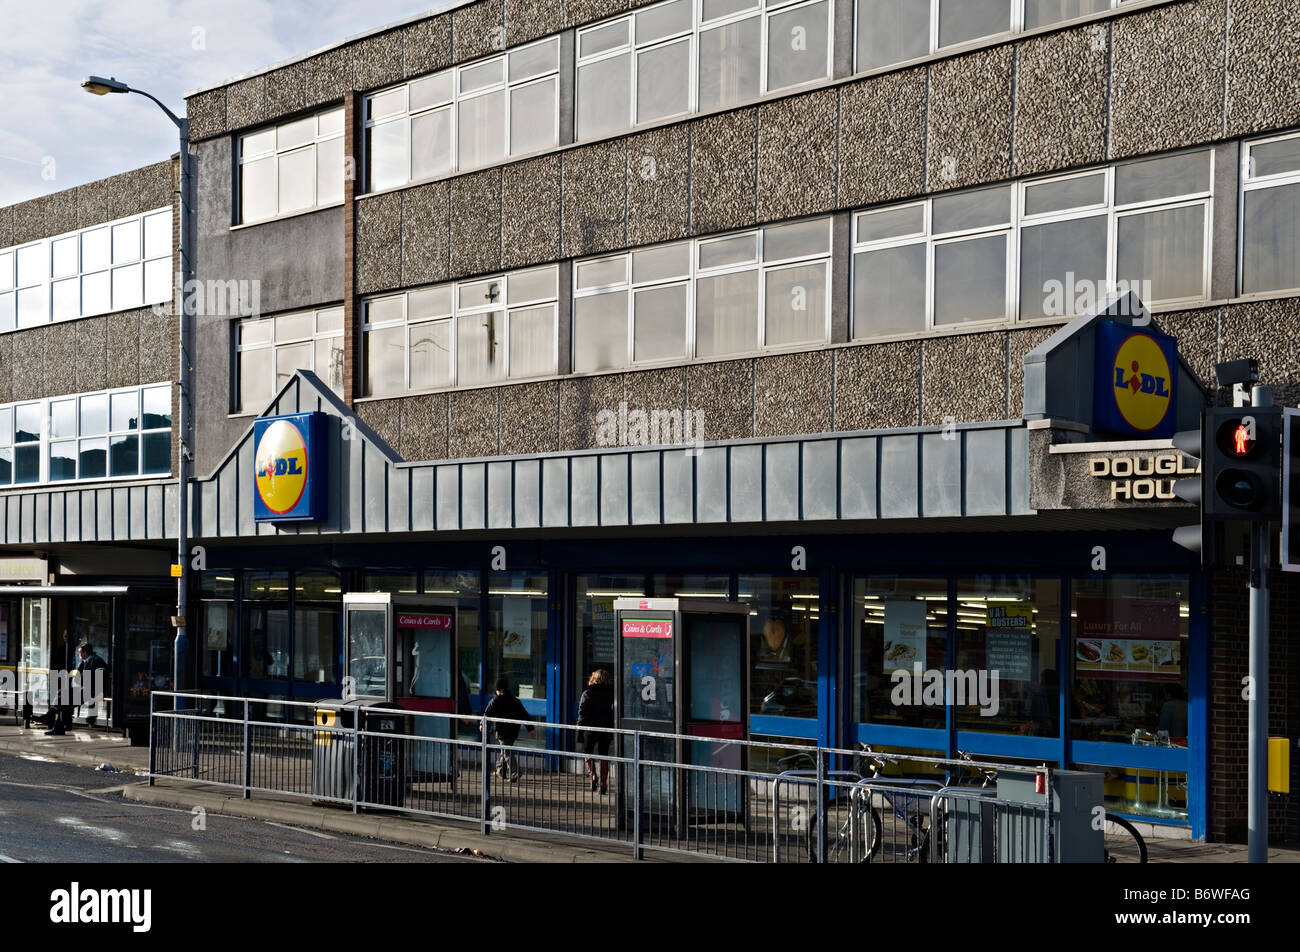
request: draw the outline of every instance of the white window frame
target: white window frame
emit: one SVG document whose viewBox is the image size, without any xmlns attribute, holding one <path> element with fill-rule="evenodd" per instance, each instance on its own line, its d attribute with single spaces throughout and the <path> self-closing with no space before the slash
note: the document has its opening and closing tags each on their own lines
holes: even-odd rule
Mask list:
<svg viewBox="0 0 1300 952">
<path fill-rule="evenodd" d="M 855 299 L 858 253 L 926 243 L 925 328 L 912 333 L 858 334 L 856 312 L 851 317 L 851 339 L 856 341 L 909 336 L 971 328 L 978 329 L 1017 323 L 1056 322 L 1078 315 L 1071 313 L 1060 316 L 1021 318 L 1020 272 L 1022 236 L 1025 228 L 1065 221 L 1105 216 L 1107 220 L 1106 279 L 1110 288 L 1116 287 L 1118 267 L 1118 220 L 1154 210 L 1173 210 L 1186 207 L 1203 207 L 1202 250 L 1202 289 L 1199 295 L 1142 302 L 1149 307 L 1167 309 L 1206 302 L 1210 298 L 1213 255 L 1211 239 L 1213 226 L 1214 149 L 1199 148 L 1089 168 L 1080 171 L 1021 180 L 1014 184 L 1010 224 L 935 235 L 932 231 L 932 209 L 934 200 L 943 196 L 855 210 L 852 219 L 852 245 L 850 259 L 850 302 Z M 948 241 L 1004 231 L 1008 237 L 1007 296 L 1008 306 L 1005 318 L 938 325 L 934 324 L 934 247 Z M 1205 190 L 1121 205 L 1116 204 L 1116 171 L 1123 165 L 1199 153 L 1207 156 L 1208 186 Z M 1026 191 L 1033 186 L 1086 178 L 1102 174 L 1104 201 L 1058 211 L 1029 215 L 1025 211 Z M 858 240 L 859 216 L 864 213 L 922 207 L 924 232 L 867 241 Z M 991 186 L 982 186 L 962 192 L 981 191 Z"/>
<path fill-rule="evenodd" d="M 574 261 L 572 280 L 574 310 L 579 299 L 622 292 L 627 294 L 627 359 L 618 366 L 574 373 L 599 373 L 632 367 L 668 366 L 698 359 L 697 324 L 697 283 L 699 279 L 755 271 L 759 279 L 754 334 L 755 347 L 733 354 L 709 356 L 703 359 L 712 360 L 765 352 L 803 349 L 830 342 L 834 248 L 833 219 L 827 215 L 708 237 L 667 242 L 609 255 L 598 255 Z M 766 279 L 770 272 L 820 262 L 825 270 L 825 301 L 821 339 L 769 346 L 766 342 Z M 684 356 L 635 361 L 636 292 L 684 284 L 687 289 L 686 302 Z M 827 230 L 827 251 L 766 260 L 765 236 L 767 229 L 821 221 Z M 632 256 L 639 252 L 665 248 L 671 246 L 687 246 L 689 254 L 688 272 L 683 275 L 638 282 L 633 280 Z M 741 263 L 705 268 L 699 266 L 701 248 L 738 237 L 755 237 L 755 259 Z M 621 282 L 579 289 L 579 270 L 582 265 L 619 259 L 624 262 L 624 278 Z M 571 354 L 576 366 L 577 342 L 575 333 Z"/>
<path fill-rule="evenodd" d="M 175 291 L 172 264 L 175 243 L 172 206 L 163 207 L 60 234 L 0 249 L 0 261 L 4 261 L 4 272 L 0 274 L 0 312 L 13 308 L 14 318 L 12 326 L 0 326 L 0 333 L 170 302 Z M 139 301 L 117 306 L 113 299 L 113 282 L 115 273 L 137 265 L 140 269 L 139 286 Z M 85 234 L 105 230 L 108 237 L 108 263 L 101 269 L 86 271 L 82 246 Z M 42 319 L 26 324 L 18 323 L 18 293 L 36 288 L 44 288 L 44 314 Z M 163 215 L 168 217 L 168 242 L 165 254 L 146 255 L 146 220 Z M 18 285 L 18 254 L 35 249 L 44 262 L 44 277 L 33 283 Z M 109 304 L 104 310 L 87 308 L 83 287 L 86 277 L 107 275 Z M 114 232 L 119 226 L 132 224 L 138 229 L 138 243 L 127 258 L 117 263 L 113 262 Z M 74 313 L 56 317 L 54 305 L 54 285 L 75 280 L 77 306 Z M 147 274 L 149 265 L 165 261 L 169 279 L 165 297 L 151 297 L 148 292 Z M 75 243 L 76 270 L 55 275 L 54 244 L 66 240 Z"/>
<path fill-rule="evenodd" d="M 500 385 L 512 380 L 538 379 L 557 375 L 558 369 L 558 330 L 559 270 L 557 265 L 544 265 L 454 282 L 415 288 L 394 294 L 376 295 L 363 300 L 362 336 L 363 340 L 362 367 L 363 380 L 368 376 L 370 349 L 370 331 L 400 327 L 404 329 L 403 352 L 403 374 L 400 389 L 374 394 L 367 392 L 364 397 L 389 397 L 406 393 L 437 392 L 456 388 Z M 459 318 L 494 312 L 502 312 L 502 325 L 498 333 L 498 345 L 502 351 L 503 374 L 497 380 L 462 384 L 459 379 Z M 511 365 L 510 330 L 512 311 L 537 308 L 551 306 L 550 369 L 540 374 L 516 376 Z M 441 387 L 411 389 L 411 328 L 448 320 L 451 326 L 449 359 L 450 383 Z M 410 320 L 409 294 L 433 289 L 448 289 L 452 305 L 450 313 Z M 548 296 L 512 300 L 510 294 L 510 277 L 547 270 L 552 271 L 554 293 Z M 461 307 L 460 290 L 464 287 L 490 282 L 501 282 L 500 300 L 471 307 Z M 374 323 L 370 321 L 371 305 L 378 301 L 401 301 L 401 316 Z"/>
<path fill-rule="evenodd" d="M 0 451 L 8 450 L 10 454 L 10 477 L 8 482 L 0 482 L 0 489 L 15 489 L 45 485 L 59 485 L 88 482 L 112 482 L 145 479 L 161 479 L 171 476 L 174 445 L 171 441 L 171 425 L 175 412 L 171 382 L 163 382 L 49 397 L 36 400 L 14 401 L 0 406 L 0 416 L 8 416 L 10 440 L 0 444 Z M 71 479 L 51 479 L 50 455 L 53 444 L 71 444 L 79 470 L 81 441 L 91 439 L 103 439 L 106 447 L 105 476 L 78 476 Z M 137 460 L 135 473 L 107 475 L 111 469 L 112 437 L 135 436 Z M 168 393 L 169 423 L 166 427 L 144 427 L 144 397 L 145 391 L 164 389 Z M 145 436 L 160 434 L 168 434 L 168 469 L 163 472 L 144 474 Z M 82 399 L 103 397 L 106 405 L 106 424 L 103 434 L 81 434 L 80 429 Z M 137 410 L 137 427 L 115 431 L 112 426 L 111 407 L 113 395 L 131 393 L 135 395 Z M 40 420 L 39 438 L 35 441 L 16 442 L 16 410 L 22 407 L 36 407 Z M 75 424 L 73 436 L 53 439 L 51 415 L 53 404 L 72 400 Z M 16 482 L 16 449 L 20 447 L 37 447 L 39 462 L 39 478 L 34 481 Z"/>
<path fill-rule="evenodd" d="M 337 106 L 259 128 L 241 135 L 238 141 L 238 177 L 235 206 L 240 224 L 247 225 L 273 220 L 277 218 L 306 213 L 316 209 L 341 204 L 342 198 L 322 204 L 320 200 L 319 166 L 316 151 L 322 143 L 344 138 L 344 108 Z M 282 157 L 307 150 L 311 150 L 313 169 L 313 203 L 306 207 L 287 212 L 280 209 L 279 180 L 279 166 Z M 276 212 L 268 216 L 254 219 L 245 219 L 243 211 L 244 166 L 251 162 L 263 160 L 272 157 Z M 314 119 L 316 130 L 313 138 L 308 142 L 281 149 L 278 144 L 279 131 L 282 127 L 295 124 L 307 118 Z M 276 137 L 276 145 L 270 149 L 251 154 L 245 150 L 248 139 L 272 130 Z M 321 125 L 323 118 L 335 113 L 339 114 L 339 131 L 322 134 Z M 347 157 L 344 155 L 345 173 Z"/>
<path fill-rule="evenodd" d="M 691 28 L 638 44 L 635 35 L 636 16 L 669 5 L 664 3 L 639 8 L 631 13 L 605 20 L 579 30 L 575 49 L 574 92 L 575 140 L 584 141 L 577 123 L 581 93 L 579 74 L 582 67 L 630 53 L 629 99 L 626 125 L 599 134 L 596 138 L 615 135 L 644 126 L 656 125 L 699 112 L 700 34 L 709 30 L 754 18 L 760 19 L 759 89 L 756 99 L 775 91 L 792 92 L 828 82 L 833 76 L 835 38 L 834 27 L 834 0 L 827 1 L 827 49 L 824 75 L 806 82 L 770 90 L 768 84 L 768 71 L 770 23 L 772 16 L 815 4 L 822 0 L 752 0 L 752 5 L 745 10 L 703 21 L 703 0 L 688 0 L 692 13 Z M 639 57 L 646 52 L 681 41 L 682 37 L 689 37 L 690 64 L 687 109 L 678 113 L 638 122 L 636 118 Z M 628 41 L 616 47 L 583 57 L 581 51 L 582 37 L 621 21 L 628 22 Z M 753 99 L 744 99 L 717 108 L 721 110 L 729 109 Z"/>
<path fill-rule="evenodd" d="M 1255 296 L 1279 295 L 1300 288 L 1300 283 L 1291 288 L 1279 288 L 1268 291 L 1246 292 L 1244 287 L 1246 258 L 1245 235 L 1245 213 L 1246 195 L 1251 192 L 1292 185 L 1300 184 L 1300 169 L 1263 176 L 1255 175 L 1251 167 L 1252 153 L 1255 147 L 1281 141 L 1300 140 L 1300 131 L 1249 139 L 1242 143 L 1240 175 L 1241 186 L 1238 199 L 1237 274 L 1236 294 L 1240 295 Z"/>
<path fill-rule="evenodd" d="M 364 101 L 364 143 L 367 192 L 404 187 L 415 182 L 436 180 L 461 172 L 484 167 L 553 149 L 559 144 L 561 90 L 559 80 L 561 54 L 558 37 L 553 36 L 536 42 L 510 49 L 502 54 L 425 75 L 366 95 Z M 504 107 L 501 117 L 504 154 L 481 164 L 461 166 L 459 152 L 459 125 L 461 104 L 496 93 L 503 92 Z M 513 91 L 546 83 L 553 85 L 555 103 L 550 144 L 527 152 L 514 152 L 511 140 L 511 104 Z M 450 167 L 446 172 L 414 179 L 413 174 L 413 153 L 412 124 L 414 119 L 445 109 L 450 111 Z M 406 173 L 404 181 L 377 189 L 374 185 L 369 142 L 371 129 L 393 123 L 404 123 L 406 135 Z M 515 81 L 509 79 L 510 56 L 547 46 L 554 46 L 555 67 Z M 410 88 L 413 83 L 440 76 L 450 77 L 451 98 L 415 110 L 410 108 Z M 502 79 L 465 93 L 461 93 L 461 77 L 466 72 L 494 63 L 500 61 Z M 406 90 L 404 110 L 377 119 L 371 119 L 371 104 L 376 98 L 402 89 Z"/>
<path fill-rule="evenodd" d="M 940 47 L 939 42 L 939 17 L 941 4 L 952 0 L 907 0 L 914 3 L 928 2 L 930 6 L 928 48 L 925 52 L 911 59 L 868 67 L 861 66 L 858 37 L 862 0 L 854 0 L 852 34 L 854 73 L 895 69 L 900 65 L 942 52 L 947 53 L 997 43 L 1030 29 L 1037 30 L 1055 29 L 1079 19 L 1096 16 L 1122 7 L 1126 0 L 1108 0 L 1105 10 L 1077 17 L 1069 17 L 1033 28 L 1026 27 L 1025 14 L 1026 0 L 1011 0 L 1010 7 L 1009 29 Z"/>
<path fill-rule="evenodd" d="M 234 395 L 239 404 L 236 415 L 245 415 L 262 411 L 262 407 L 246 407 L 242 405 L 243 353 L 265 350 L 271 351 L 268 399 L 273 399 L 278 390 L 276 384 L 280 348 L 307 343 L 311 343 L 312 365 L 306 368 L 321 377 L 328 387 L 328 380 L 317 372 L 315 367 L 316 341 L 343 338 L 345 317 L 343 304 L 299 311 L 284 312 L 255 318 L 247 318 L 237 322 L 235 330 L 236 376 Z M 281 340 L 276 337 L 277 318 L 296 317 L 305 314 L 312 314 L 312 334 L 305 336 L 292 336 Z M 243 340 L 245 327 L 264 323 L 271 330 L 268 341 L 246 344 Z M 322 314 L 340 313 L 339 329 L 335 330 L 321 330 Z"/>
</svg>

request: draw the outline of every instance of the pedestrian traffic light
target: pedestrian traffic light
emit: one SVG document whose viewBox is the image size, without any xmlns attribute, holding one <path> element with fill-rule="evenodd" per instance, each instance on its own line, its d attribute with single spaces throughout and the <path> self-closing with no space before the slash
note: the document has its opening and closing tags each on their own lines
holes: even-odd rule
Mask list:
<svg viewBox="0 0 1300 952">
<path fill-rule="evenodd" d="M 1253 522 L 1267 522 L 1281 517 L 1280 479 L 1281 407 L 1220 407 L 1209 410 L 1204 415 L 1202 447 L 1204 453 L 1202 471 L 1203 513 L 1207 518 Z"/>
</svg>

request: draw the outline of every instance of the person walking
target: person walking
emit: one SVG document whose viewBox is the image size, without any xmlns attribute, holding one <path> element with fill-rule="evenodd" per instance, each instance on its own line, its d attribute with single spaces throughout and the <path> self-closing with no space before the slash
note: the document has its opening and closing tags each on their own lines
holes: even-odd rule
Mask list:
<svg viewBox="0 0 1300 952">
<path fill-rule="evenodd" d="M 580 698 L 577 724 L 581 727 L 613 728 L 615 723 L 613 709 L 614 695 L 611 676 L 608 670 L 600 667 L 591 674 L 586 688 Z M 610 761 L 601 759 L 598 768 L 592 756 L 608 757 L 613 734 L 607 732 L 586 730 L 581 733 L 581 743 L 585 754 L 584 769 L 590 780 L 592 792 L 607 793 Z"/>
<path fill-rule="evenodd" d="M 518 721 L 527 721 L 531 719 L 522 703 L 510 690 L 509 681 L 505 678 L 499 678 L 495 685 L 495 695 L 483 711 L 486 718 L 501 718 Z M 518 738 L 521 725 L 513 723 L 498 723 L 494 725 L 498 742 L 501 746 L 495 768 L 501 777 L 513 783 L 520 779 L 520 772 L 511 750 Z M 536 735 L 534 728 L 528 724 L 527 729 L 531 737 Z"/>
</svg>

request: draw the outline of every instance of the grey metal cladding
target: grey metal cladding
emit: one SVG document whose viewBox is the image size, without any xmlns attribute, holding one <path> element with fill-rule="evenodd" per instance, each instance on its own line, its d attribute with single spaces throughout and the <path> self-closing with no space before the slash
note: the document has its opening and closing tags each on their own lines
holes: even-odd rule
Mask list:
<svg viewBox="0 0 1300 952">
<path fill-rule="evenodd" d="M 922 461 L 922 478 L 921 512 L 925 517 L 948 516 L 960 516 L 962 512 L 962 478 L 963 474 L 961 462 L 962 442 L 956 429 L 946 432 L 924 434 L 921 441 Z"/>
<path fill-rule="evenodd" d="M 664 523 L 679 524 L 692 523 L 694 519 L 694 465 L 696 454 L 693 450 L 670 450 L 662 453 L 662 497 L 663 519 Z"/>
<path fill-rule="evenodd" d="M 254 476 L 254 447 L 251 439 L 247 439 L 242 442 L 236 457 L 238 477 L 236 481 L 238 496 L 237 505 L 238 535 L 253 535 L 257 530 L 253 512 Z"/>
<path fill-rule="evenodd" d="M 435 527 L 435 483 L 436 471 L 434 467 L 411 468 L 410 513 L 412 531 L 432 531 Z"/>
<path fill-rule="evenodd" d="M 832 440 L 809 441 L 800 444 L 802 456 L 802 518 L 806 520 L 832 520 L 837 519 L 838 441 Z"/>
<path fill-rule="evenodd" d="M 878 517 L 877 493 L 878 441 L 873 437 L 844 439 L 841 443 L 840 482 L 840 517 L 844 519 L 873 519 Z"/>
<path fill-rule="evenodd" d="M 466 463 L 461 466 L 461 528 L 467 530 L 485 528 L 486 484 L 486 466 L 482 463 Z"/>
<path fill-rule="evenodd" d="M 535 528 L 541 525 L 541 484 L 542 464 L 541 460 L 518 460 L 513 463 L 514 503 L 514 525 L 520 528 Z"/>
<path fill-rule="evenodd" d="M 631 453 L 631 515 L 633 524 L 656 524 L 660 523 L 662 494 L 661 479 L 661 462 L 663 454 L 659 452 Z"/>
<path fill-rule="evenodd" d="M 388 532 L 388 512 L 387 497 L 389 490 L 387 467 L 386 461 L 366 443 L 360 443 L 360 449 L 364 464 L 364 493 L 363 532 Z"/>
<path fill-rule="evenodd" d="M 113 539 L 114 522 L 113 517 L 113 489 L 96 489 L 94 493 L 96 500 L 96 533 L 98 539 L 107 541 Z M 26 520 L 26 512 L 24 512 L 24 520 Z"/>
<path fill-rule="evenodd" d="M 764 485 L 765 521 L 793 521 L 799 518 L 800 457 L 799 444 L 795 442 L 772 443 L 765 447 L 765 468 Z"/>
<path fill-rule="evenodd" d="M 879 478 L 880 518 L 915 518 L 920 515 L 918 495 L 919 441 L 916 434 L 881 437 L 879 449 L 880 457 Z"/>
<path fill-rule="evenodd" d="M 436 528 L 440 531 L 454 531 L 460 529 L 460 468 L 456 465 L 444 465 L 436 467 L 436 501 L 437 523 Z"/>
<path fill-rule="evenodd" d="M 598 461 L 600 493 L 600 525 L 627 525 L 629 518 L 629 454 L 621 453 L 597 457 Z"/>
<path fill-rule="evenodd" d="M 513 482 L 513 464 L 508 461 L 495 461 L 487 464 L 487 527 L 493 529 L 512 528 L 514 487 Z"/>
<path fill-rule="evenodd" d="M 570 462 L 570 526 L 593 526 L 598 524 L 597 502 L 599 497 L 597 487 L 598 482 L 597 457 L 591 456 L 573 457 Z"/>
<path fill-rule="evenodd" d="M 762 520 L 763 490 L 763 446 L 759 444 L 742 444 L 730 448 L 730 522 L 757 522 Z"/>
<path fill-rule="evenodd" d="M 696 523 L 722 523 L 728 520 L 728 447 L 703 447 L 696 460 Z"/>
<path fill-rule="evenodd" d="M 66 541 L 64 511 L 66 494 L 59 492 L 50 493 L 49 530 L 49 541 L 54 542 Z"/>
<path fill-rule="evenodd" d="M 35 498 L 35 512 L 34 541 L 38 543 L 45 543 L 50 541 L 49 534 L 49 494 L 38 494 Z"/>
<path fill-rule="evenodd" d="M 570 496 L 569 481 L 569 460 L 565 458 L 548 458 L 541 461 L 541 471 L 542 525 L 549 527 L 567 526 L 570 522 L 569 513 Z"/>
<path fill-rule="evenodd" d="M 411 469 L 388 466 L 387 471 L 388 490 L 387 494 L 387 527 L 389 532 L 405 532 L 411 529 Z"/>
<path fill-rule="evenodd" d="M 130 521 L 130 533 L 129 538 L 133 540 L 142 540 L 148 537 L 146 487 L 142 486 L 133 486 L 128 489 Z"/>
<path fill-rule="evenodd" d="M 1007 463 L 1007 435 L 1005 429 L 979 429 L 965 431 L 965 460 L 963 480 L 966 496 L 964 514 L 968 516 L 996 516 L 1008 514 L 1006 485 Z"/>
<path fill-rule="evenodd" d="M 1033 512 L 1029 505 L 1029 473 L 1028 432 L 1027 428 L 1019 427 L 1010 430 L 1007 436 L 1010 442 L 1010 468 L 1009 507 L 1012 515 L 1025 515 Z"/>
</svg>

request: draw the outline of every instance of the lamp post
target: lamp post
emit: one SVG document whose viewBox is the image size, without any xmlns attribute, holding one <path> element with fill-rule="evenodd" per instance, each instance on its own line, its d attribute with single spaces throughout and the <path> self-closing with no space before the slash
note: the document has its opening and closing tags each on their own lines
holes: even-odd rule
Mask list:
<svg viewBox="0 0 1300 952">
<path fill-rule="evenodd" d="M 178 430 L 179 434 L 177 530 L 177 615 L 173 620 L 176 629 L 173 658 L 173 690 L 179 692 L 189 687 L 189 643 L 187 634 L 188 568 L 188 486 L 190 459 L 188 435 L 191 366 L 188 353 L 190 316 L 184 302 L 194 277 L 194 226 L 195 218 L 193 162 L 190 152 L 187 118 L 179 117 L 153 95 L 112 78 L 90 76 L 82 81 L 82 88 L 95 95 L 114 93 L 137 93 L 154 102 L 178 128 L 180 143 L 180 300 L 178 338 Z M 178 697 L 174 699 L 174 709 L 184 708 L 183 700 Z"/>
</svg>

